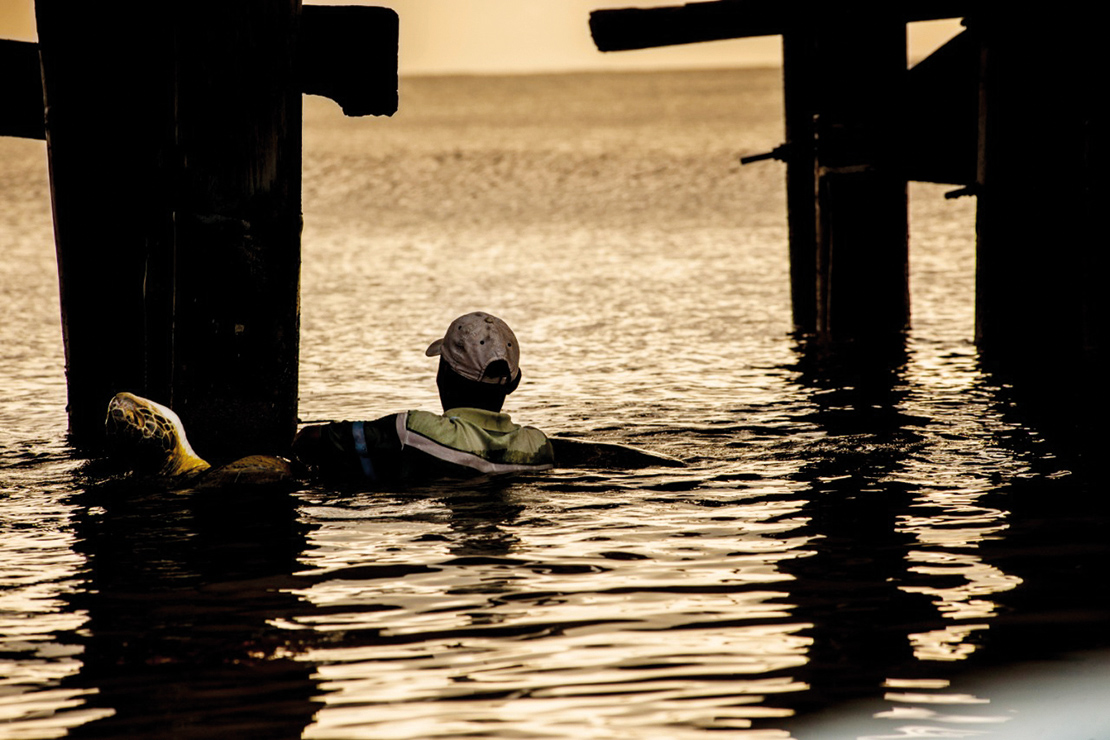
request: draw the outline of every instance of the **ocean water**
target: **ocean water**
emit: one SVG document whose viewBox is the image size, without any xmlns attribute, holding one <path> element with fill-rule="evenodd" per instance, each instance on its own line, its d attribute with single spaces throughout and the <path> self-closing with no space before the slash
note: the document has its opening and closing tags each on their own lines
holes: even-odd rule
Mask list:
<svg viewBox="0 0 1110 740">
<path fill-rule="evenodd" d="M 688 467 L 645 470 L 563 469 L 539 476 L 383 491 L 343 491 L 310 484 L 286 496 L 176 494 L 104 479 L 65 439 L 65 387 L 44 144 L 0 140 L 0 737 L 519 738 L 1077 738 L 1110 738 L 1107 508 L 1093 468 L 1027 420 L 1008 388 L 983 370 L 973 342 L 974 202 L 943 199 L 943 186 L 911 186 L 912 328 L 902 353 L 884 364 L 817 357 L 791 334 L 783 173 L 777 162 L 740 167 L 739 158 L 782 142 L 780 75 L 776 70 L 403 79 L 400 112 L 391 119 L 345 119 L 330 101 L 306 98 L 300 416 L 304 421 L 373 417 L 407 408 L 435 408 L 434 366 L 422 351 L 457 314 L 482 308 L 506 318 L 520 338 L 525 381 L 506 406 L 516 419 L 558 434 L 627 443 L 681 457 Z"/>
</svg>

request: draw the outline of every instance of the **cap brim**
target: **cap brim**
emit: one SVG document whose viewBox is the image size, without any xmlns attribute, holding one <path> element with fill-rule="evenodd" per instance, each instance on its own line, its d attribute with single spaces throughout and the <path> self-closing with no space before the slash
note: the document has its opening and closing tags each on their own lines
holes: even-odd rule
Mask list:
<svg viewBox="0 0 1110 740">
<path fill-rule="evenodd" d="M 443 339 L 438 339 L 430 344 L 425 353 L 427 357 L 436 356 L 441 354 Z"/>
</svg>

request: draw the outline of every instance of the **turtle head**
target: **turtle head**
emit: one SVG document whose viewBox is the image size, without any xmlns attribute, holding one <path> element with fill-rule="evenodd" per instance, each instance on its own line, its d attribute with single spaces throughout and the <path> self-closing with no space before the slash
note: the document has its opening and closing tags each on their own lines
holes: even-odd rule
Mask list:
<svg viewBox="0 0 1110 740">
<path fill-rule="evenodd" d="M 192 450 L 187 440 L 184 428 L 177 414 L 167 407 L 131 393 L 122 392 L 115 395 L 109 402 L 105 425 L 109 454 L 138 472 L 175 475 L 202 471 L 210 466 Z"/>
</svg>

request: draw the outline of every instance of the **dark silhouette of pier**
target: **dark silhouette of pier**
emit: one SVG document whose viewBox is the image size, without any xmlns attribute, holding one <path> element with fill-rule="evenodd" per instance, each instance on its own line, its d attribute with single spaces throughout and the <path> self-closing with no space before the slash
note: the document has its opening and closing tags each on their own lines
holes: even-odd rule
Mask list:
<svg viewBox="0 0 1110 740">
<path fill-rule="evenodd" d="M 1038 13 L 987 2 L 820 3 L 720 0 L 671 7 L 595 10 L 589 23 L 598 49 L 612 51 L 775 34 L 782 35 L 786 141 L 769 153 L 743 158 L 746 163 L 774 158 L 786 163 L 793 315 L 797 330 L 821 345 L 867 347 L 898 341 L 909 324 L 907 217 L 907 180 L 953 184 L 948 196 L 977 198 L 976 340 L 986 367 L 1019 387 L 1032 406 L 1063 413 L 1063 425 L 1074 427 L 1081 416 L 1105 415 L 1102 360 L 1108 342 L 1107 244 L 1102 222 L 1107 183 L 1106 59 L 1091 6 L 1068 1 Z M 966 30 L 907 71 L 906 23 L 960 17 Z"/>
<path fill-rule="evenodd" d="M 66 353 L 71 441 L 80 446 L 97 446 L 107 399 L 125 389 L 168 403 L 180 413 L 205 456 L 215 459 L 286 446 L 296 422 L 299 317 L 301 94 L 332 96 L 351 115 L 390 114 L 397 108 L 397 15 L 382 8 L 302 7 L 300 2 L 120 2 L 107 5 L 36 0 L 39 44 L 0 41 L 0 135 L 46 138 L 48 144 Z M 949 182 L 952 196 L 977 197 L 977 340 L 988 366 L 1059 404 L 1097 401 L 1107 329 L 1107 251 L 1100 222 L 1106 187 L 1106 121 L 1101 99 L 1106 67 L 1090 6 L 1069 1 L 1037 15 L 985 2 L 828 3 L 719 0 L 666 8 L 596 10 L 589 23 L 599 50 L 611 51 L 761 35 L 782 35 L 786 142 L 745 162 L 778 159 L 786 164 L 793 314 L 797 331 L 821 346 L 881 347 L 900 344 L 911 319 L 908 285 L 907 181 Z M 939 18 L 963 18 L 966 30 L 911 70 L 906 68 L 906 23 Z"/>
</svg>

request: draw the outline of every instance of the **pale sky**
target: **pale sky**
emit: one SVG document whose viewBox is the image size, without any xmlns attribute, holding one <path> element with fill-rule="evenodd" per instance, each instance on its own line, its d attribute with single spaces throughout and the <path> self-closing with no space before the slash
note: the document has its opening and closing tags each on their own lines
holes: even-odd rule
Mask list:
<svg viewBox="0 0 1110 740">
<path fill-rule="evenodd" d="M 731 40 L 645 50 L 601 54 L 594 48 L 588 29 L 589 11 L 599 8 L 681 5 L 681 0 L 455 0 L 319 0 L 310 4 L 384 5 L 398 10 L 401 31 L 399 66 L 401 74 L 484 73 L 754 66 L 777 66 L 781 60 L 781 39 L 777 37 Z M 0 0 L 0 38 L 35 40 L 32 0 Z M 919 59 L 960 30 L 959 21 L 943 21 L 910 25 L 910 59 Z"/>
</svg>

